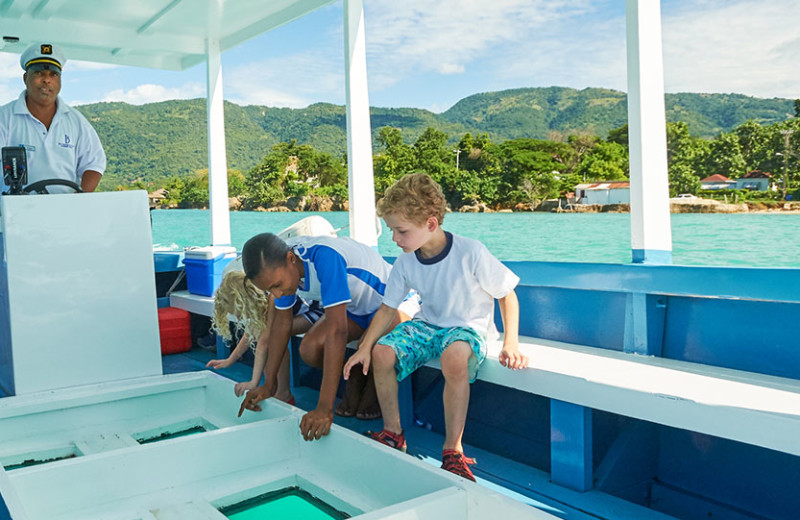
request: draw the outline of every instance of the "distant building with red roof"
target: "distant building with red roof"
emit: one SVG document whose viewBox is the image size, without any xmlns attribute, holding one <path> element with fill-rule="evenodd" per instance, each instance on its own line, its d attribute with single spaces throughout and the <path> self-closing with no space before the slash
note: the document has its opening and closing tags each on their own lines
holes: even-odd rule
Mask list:
<svg viewBox="0 0 800 520">
<path fill-rule="evenodd" d="M 701 189 L 708 190 L 731 189 L 735 189 L 736 187 L 737 181 L 728 178 L 721 174 L 715 174 L 700 180 L 701 185 Z"/>
<path fill-rule="evenodd" d="M 765 191 L 769 190 L 772 184 L 772 177 L 770 173 L 756 170 L 748 172 L 748 173 L 736 181 L 736 188 L 757 191 Z"/>
<path fill-rule="evenodd" d="M 630 182 L 622 182 L 610 181 L 608 182 L 588 183 L 578 184 L 575 188 L 575 194 L 576 198 L 580 204 L 598 204 L 602 205 L 613 204 L 630 204 Z"/>
</svg>

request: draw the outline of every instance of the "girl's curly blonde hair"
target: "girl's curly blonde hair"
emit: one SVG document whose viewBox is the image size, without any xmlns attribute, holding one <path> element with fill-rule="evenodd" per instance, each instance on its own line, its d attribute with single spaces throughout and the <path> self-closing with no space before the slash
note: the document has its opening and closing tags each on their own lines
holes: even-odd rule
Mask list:
<svg viewBox="0 0 800 520">
<path fill-rule="evenodd" d="M 215 295 L 214 314 L 212 318 L 212 325 L 216 332 L 227 341 L 231 341 L 231 335 L 229 325 L 229 314 L 237 318 L 235 324 L 236 332 L 248 334 L 252 342 L 256 341 L 266 326 L 269 309 L 269 297 L 265 292 L 260 290 L 240 271 L 231 271 L 225 275 Z"/>
</svg>

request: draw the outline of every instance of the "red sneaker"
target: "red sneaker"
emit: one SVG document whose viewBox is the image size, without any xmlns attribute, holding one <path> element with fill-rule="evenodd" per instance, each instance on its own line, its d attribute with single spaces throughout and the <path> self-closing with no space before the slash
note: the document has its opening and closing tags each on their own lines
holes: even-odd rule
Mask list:
<svg viewBox="0 0 800 520">
<path fill-rule="evenodd" d="M 475 459 L 467 457 L 461 452 L 454 450 L 447 449 L 443 450 L 442 459 L 442 464 L 441 468 L 471 481 L 475 482 L 476 480 L 469 466 L 476 464 Z"/>
<path fill-rule="evenodd" d="M 384 429 L 379 432 L 375 432 L 369 431 L 365 432 L 365 435 L 387 446 L 398 450 L 404 453 L 407 451 L 407 444 L 403 432 L 397 434 Z"/>
</svg>

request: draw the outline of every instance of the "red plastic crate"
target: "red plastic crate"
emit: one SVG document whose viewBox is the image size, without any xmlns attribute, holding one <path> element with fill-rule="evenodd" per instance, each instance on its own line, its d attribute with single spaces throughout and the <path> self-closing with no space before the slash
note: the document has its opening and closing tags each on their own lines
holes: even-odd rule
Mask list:
<svg viewBox="0 0 800 520">
<path fill-rule="evenodd" d="M 184 352 L 188 351 L 191 347 L 190 316 L 188 311 L 181 309 L 170 307 L 158 308 L 159 328 L 161 351 L 162 355 Z"/>
</svg>

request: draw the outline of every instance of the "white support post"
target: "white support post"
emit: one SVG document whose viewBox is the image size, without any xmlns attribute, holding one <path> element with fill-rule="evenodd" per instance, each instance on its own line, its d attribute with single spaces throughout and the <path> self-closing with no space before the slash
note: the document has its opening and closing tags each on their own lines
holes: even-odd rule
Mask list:
<svg viewBox="0 0 800 520">
<path fill-rule="evenodd" d="M 371 246 L 377 246 L 377 238 L 372 153 L 372 143 L 369 106 L 366 59 L 364 16 L 362 0 L 343 0 L 344 15 L 346 111 L 348 154 L 348 179 L 350 236 L 354 239 Z"/>
<path fill-rule="evenodd" d="M 220 48 L 218 39 L 208 38 L 207 43 L 207 117 L 208 149 L 209 183 L 209 204 L 211 216 L 211 245 L 231 245 L 228 197 L 227 166 L 224 117 L 222 72 Z"/>
<path fill-rule="evenodd" d="M 672 262 L 672 246 L 669 201 L 666 131 L 661 30 L 660 0 L 627 0 L 627 45 L 628 103 L 631 201 L 631 242 L 633 263 L 657 263 L 668 264 Z"/>
</svg>

